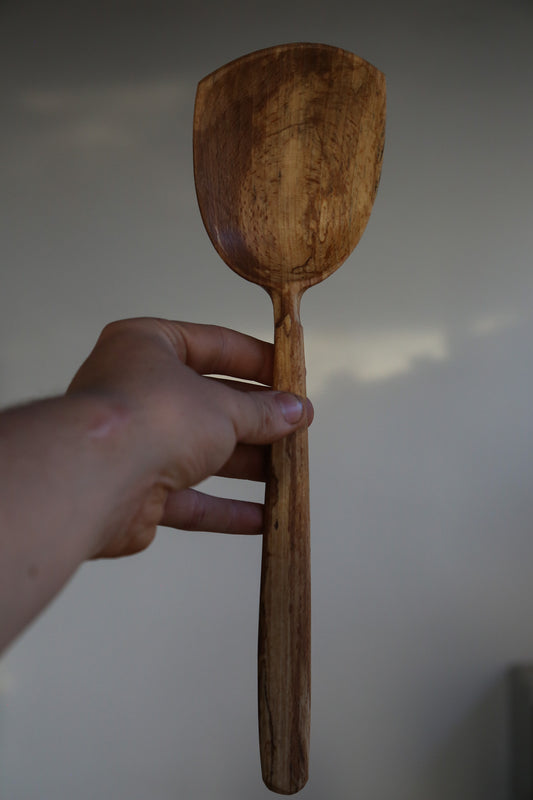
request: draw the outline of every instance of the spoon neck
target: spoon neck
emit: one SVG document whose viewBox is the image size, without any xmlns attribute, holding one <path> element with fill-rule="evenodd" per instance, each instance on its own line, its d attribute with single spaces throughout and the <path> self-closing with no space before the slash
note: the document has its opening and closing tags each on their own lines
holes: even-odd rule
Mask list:
<svg viewBox="0 0 533 800">
<path fill-rule="evenodd" d="M 301 296 L 301 291 L 289 290 L 281 292 L 272 291 L 271 296 L 274 308 L 275 338 L 274 374 L 273 385 L 275 389 L 292 392 L 305 397 L 306 391 L 306 375 L 304 353 L 304 338 L 299 311 Z"/>
<path fill-rule="evenodd" d="M 300 324 L 300 304 L 302 293 L 301 291 L 290 286 L 281 290 L 271 290 L 270 294 L 273 306 L 274 316 L 274 321 L 276 326 L 286 324 L 287 320 L 293 323 Z"/>
</svg>

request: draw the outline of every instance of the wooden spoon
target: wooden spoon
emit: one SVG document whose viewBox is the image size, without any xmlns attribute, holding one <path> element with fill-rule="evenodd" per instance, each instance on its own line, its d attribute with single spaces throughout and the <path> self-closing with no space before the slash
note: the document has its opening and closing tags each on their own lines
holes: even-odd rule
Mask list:
<svg viewBox="0 0 533 800">
<path fill-rule="evenodd" d="M 302 293 L 334 272 L 355 248 L 369 219 L 380 176 L 385 126 L 385 79 L 381 72 L 357 56 L 337 48 L 319 44 L 287 44 L 252 53 L 220 68 L 199 82 L 194 115 L 194 166 L 197 195 L 204 224 L 219 255 L 239 275 L 265 288 L 273 302 L 275 322 L 274 388 L 305 396 L 305 366 L 299 308 Z M 300 430 L 272 446 L 270 471 L 266 491 L 259 624 L 258 671 L 259 736 L 263 780 L 270 789 L 283 794 L 297 793 L 307 781 L 310 719 L 310 564 L 307 430 Z"/>
</svg>

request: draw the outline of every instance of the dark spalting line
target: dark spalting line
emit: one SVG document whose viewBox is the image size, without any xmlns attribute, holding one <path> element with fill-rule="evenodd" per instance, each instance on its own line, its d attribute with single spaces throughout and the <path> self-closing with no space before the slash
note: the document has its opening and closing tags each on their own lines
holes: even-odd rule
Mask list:
<svg viewBox="0 0 533 800">
<path fill-rule="evenodd" d="M 310 265 L 314 256 L 311 254 L 305 262 L 292 268 L 291 271 L 293 275 L 299 276 L 303 273 L 305 274 L 306 270 Z M 311 265 L 311 266 L 313 270 L 313 265 Z"/>
<path fill-rule="evenodd" d="M 259 688 L 263 695 L 270 735 L 268 741 L 271 750 L 270 757 L 265 761 L 271 766 L 268 774 L 264 775 L 265 784 L 266 783 L 271 785 L 273 781 L 273 772 L 276 761 L 275 756 L 276 742 L 274 732 L 274 724 L 272 712 L 270 705 L 270 701 L 267 682 L 263 680 L 263 686 Z"/>
</svg>

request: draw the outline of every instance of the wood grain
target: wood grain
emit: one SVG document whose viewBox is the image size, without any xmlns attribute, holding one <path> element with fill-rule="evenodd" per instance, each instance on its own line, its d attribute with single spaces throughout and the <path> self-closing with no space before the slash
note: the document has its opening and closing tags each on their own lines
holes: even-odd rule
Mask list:
<svg viewBox="0 0 533 800">
<path fill-rule="evenodd" d="M 305 396 L 305 365 L 299 307 L 302 293 L 334 272 L 354 249 L 368 222 L 380 178 L 385 128 L 385 80 L 382 73 L 362 59 L 338 48 L 317 44 L 288 44 L 252 53 L 225 66 L 203 79 L 198 86 L 194 118 L 194 163 L 196 190 L 203 221 L 215 248 L 226 263 L 241 276 L 266 288 L 274 305 L 275 338 L 274 387 Z M 272 446 L 270 470 L 266 489 L 259 625 L 258 666 L 259 735 L 263 778 L 269 788 L 285 795 L 299 791 L 307 781 L 310 719 L 310 559 L 307 431 L 299 431 Z"/>
<path fill-rule="evenodd" d="M 258 697 L 260 749 L 263 780 L 269 788 L 283 794 L 292 794 L 304 786 L 307 780 L 310 726 L 311 628 L 308 444 L 307 430 L 303 429 L 273 444 L 265 498 L 265 523 L 263 539 L 258 648 Z M 303 330 L 299 318 L 299 296 L 292 291 L 281 294 L 274 292 L 275 346 L 274 384 L 282 390 L 292 391 L 302 396 L 306 395 Z"/>
</svg>

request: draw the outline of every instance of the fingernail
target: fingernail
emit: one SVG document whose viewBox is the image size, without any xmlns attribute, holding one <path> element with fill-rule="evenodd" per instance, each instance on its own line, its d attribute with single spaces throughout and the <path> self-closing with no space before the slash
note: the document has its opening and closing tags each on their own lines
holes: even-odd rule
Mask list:
<svg viewBox="0 0 533 800">
<path fill-rule="evenodd" d="M 301 400 L 297 396 L 286 393 L 281 393 L 276 396 L 281 409 L 282 413 L 286 421 L 290 424 L 294 424 L 301 420 L 303 413 L 303 405 Z"/>
</svg>

